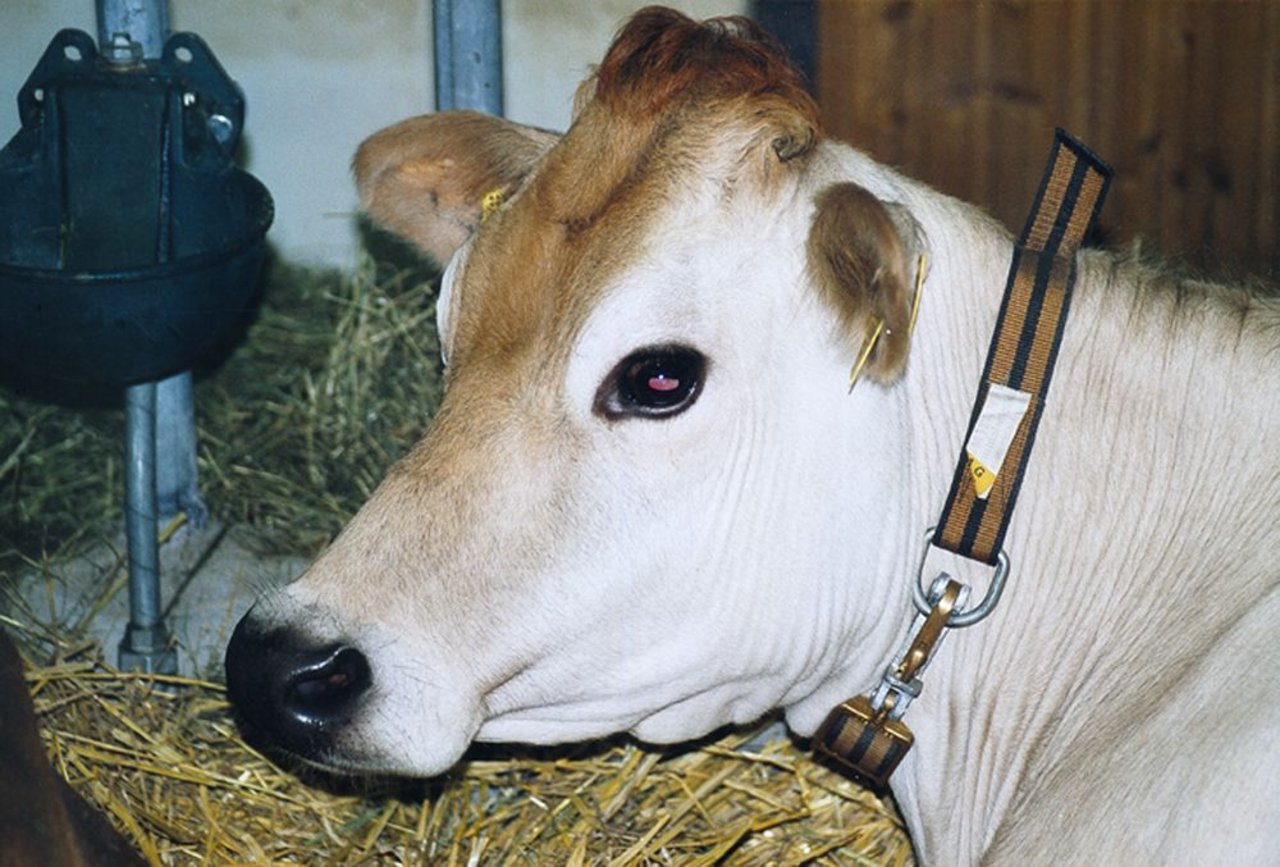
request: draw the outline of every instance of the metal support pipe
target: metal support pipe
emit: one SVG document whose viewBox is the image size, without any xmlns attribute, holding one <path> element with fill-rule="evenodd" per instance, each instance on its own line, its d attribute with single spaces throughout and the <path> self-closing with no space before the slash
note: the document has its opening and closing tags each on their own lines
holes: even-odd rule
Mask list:
<svg viewBox="0 0 1280 867">
<path fill-rule="evenodd" d="M 160 520 L 166 520 L 184 511 L 193 526 L 203 526 L 207 517 L 207 510 L 200 496 L 197 475 L 194 401 L 191 372 L 183 372 L 160 382 L 157 394 L 156 429 L 156 486 Z M 139 59 L 160 57 L 169 32 L 169 10 L 167 0 L 97 0 L 98 45 L 106 58 L 115 63 L 127 64 Z"/>
<path fill-rule="evenodd" d="M 100 50 L 108 59 L 122 61 L 130 59 L 123 53 L 129 41 L 140 48 L 138 57 L 157 58 L 161 56 L 163 45 L 169 33 L 169 13 L 168 0 L 96 0 L 98 40 Z M 126 36 L 128 40 L 119 40 L 120 35 Z"/>
<path fill-rule="evenodd" d="M 190 524 L 202 528 L 207 520 L 207 509 L 200 495 L 198 480 L 196 422 L 192 374 L 187 370 L 157 383 L 156 432 L 156 482 L 158 517 L 162 521 L 166 521 L 181 512 L 185 513 Z"/>
<path fill-rule="evenodd" d="M 126 534 L 130 557 L 129 587 L 131 596 L 136 600 L 134 621 L 140 626 L 151 627 L 160 620 L 158 548 L 156 528 L 155 457 L 155 423 L 156 387 L 153 382 L 127 387 L 125 398 L 126 480 Z"/>
<path fill-rule="evenodd" d="M 119 649 L 120 669 L 168 673 L 176 673 L 176 654 L 163 621 L 160 594 L 155 481 L 156 384 L 146 383 L 126 388 L 125 427 L 126 451 L 126 534 L 129 557 L 128 574 L 130 621 Z"/>
<path fill-rule="evenodd" d="M 162 616 L 159 561 L 157 499 L 157 452 L 160 457 L 166 504 L 176 509 L 183 501 L 195 501 L 204 517 L 196 487 L 194 413 L 189 372 L 167 379 L 160 385 L 151 382 L 126 388 L 126 498 L 125 513 L 128 554 L 130 620 L 118 650 L 119 668 L 169 674 L 177 672 L 177 656 Z M 125 65 L 144 58 L 159 58 L 169 31 L 168 0 L 95 0 L 100 51 L 109 62 Z"/>
<path fill-rule="evenodd" d="M 433 0 L 433 14 L 436 110 L 473 109 L 496 115 L 503 115 L 501 20 L 501 0 Z"/>
</svg>

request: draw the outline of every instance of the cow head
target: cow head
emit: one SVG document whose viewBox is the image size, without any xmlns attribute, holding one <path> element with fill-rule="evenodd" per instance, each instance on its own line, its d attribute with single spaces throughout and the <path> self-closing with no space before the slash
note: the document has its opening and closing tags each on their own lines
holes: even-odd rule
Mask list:
<svg viewBox="0 0 1280 867">
<path fill-rule="evenodd" d="M 873 319 L 888 323 L 868 366 L 873 379 L 889 384 L 905 365 L 916 230 L 904 211 L 847 182 L 820 143 L 815 107 L 796 74 L 757 26 L 739 18 L 697 24 L 673 12 L 646 9 L 625 27 L 579 94 L 574 122 L 564 137 L 467 112 L 407 120 L 365 141 L 354 162 L 363 205 L 370 217 L 449 265 L 438 320 L 448 360 L 445 398 L 428 434 L 392 471 L 350 524 L 300 580 L 257 605 L 239 625 L 226 657 L 230 696 L 260 737 L 306 759 L 331 767 L 428 775 L 447 770 L 473 739 L 558 743 L 627 731 L 660 743 L 692 738 L 727 723 L 751 721 L 775 707 L 801 708 L 833 680 L 866 679 L 880 658 L 856 663 L 852 648 L 879 631 L 892 638 L 872 576 L 886 495 L 895 483 L 895 426 L 883 387 L 848 389 L 846 376 Z M 799 713 L 803 729 L 827 708 Z"/>
</svg>

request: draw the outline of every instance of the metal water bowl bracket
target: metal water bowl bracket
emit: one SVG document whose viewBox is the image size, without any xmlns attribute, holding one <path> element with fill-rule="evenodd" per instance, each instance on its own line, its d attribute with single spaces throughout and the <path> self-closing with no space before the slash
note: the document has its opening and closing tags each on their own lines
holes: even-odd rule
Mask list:
<svg viewBox="0 0 1280 867">
<path fill-rule="evenodd" d="M 21 129 L 0 153 L 0 365 L 51 378 L 117 384 L 153 381 L 187 369 L 240 321 L 255 289 L 274 208 L 265 187 L 231 160 L 243 122 L 244 100 L 203 41 L 192 33 L 176 33 L 165 43 L 162 58 L 122 64 L 99 57 L 93 38 L 79 30 L 62 30 L 54 38 L 18 95 Z"/>
<path fill-rule="evenodd" d="M 182 32 L 169 37 L 158 57 L 143 57 L 142 47 L 121 33 L 101 54 L 89 34 L 71 29 L 57 33 L 18 94 L 20 130 L 0 152 L 0 366 L 37 377 L 126 387 L 126 525 L 129 547 L 130 622 L 119 651 L 121 668 L 171 672 L 177 663 L 161 614 L 156 536 L 155 382 L 189 369 L 240 325 L 256 290 L 274 205 L 264 186 L 233 163 L 244 117 L 244 97 L 199 36 Z"/>
</svg>

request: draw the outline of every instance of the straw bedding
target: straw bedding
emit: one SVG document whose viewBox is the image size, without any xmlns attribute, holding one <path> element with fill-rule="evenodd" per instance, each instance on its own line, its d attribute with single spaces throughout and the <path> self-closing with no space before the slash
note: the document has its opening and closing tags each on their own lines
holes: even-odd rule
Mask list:
<svg viewBox="0 0 1280 867">
<path fill-rule="evenodd" d="M 889 804 L 815 763 L 790 740 L 734 733 L 677 751 L 662 752 L 622 741 L 542 752 L 477 751 L 447 778 L 422 782 L 320 779 L 276 767 L 240 741 L 218 683 L 118 674 L 78 634 L 55 631 L 9 601 L 4 620 L 35 664 L 27 675 L 52 761 L 75 788 L 101 808 L 153 864 L 834 864 L 910 864 L 910 847 Z M 419 273 L 381 271 L 368 260 L 349 276 L 274 266 L 262 310 L 240 346 L 198 382 L 201 486 L 218 520 L 250 529 L 261 552 L 315 554 L 371 491 L 389 464 L 422 432 L 440 396 L 431 281 Z M 25 398 L 11 385 L 0 389 L 0 588 L 28 570 L 51 575 L 114 531 L 122 497 L 121 424 L 118 406 L 67 409 Z"/>
<path fill-rule="evenodd" d="M 177 693 L 160 692 L 145 681 L 82 664 L 66 664 L 33 670 L 29 680 L 55 763 L 76 789 L 105 810 L 153 863 L 458 864 L 883 864 L 910 863 L 896 818 L 875 797 L 833 773 L 813 765 L 784 740 L 743 750 L 741 734 L 668 756 L 628 744 L 582 748 L 576 754 L 475 757 L 446 779 L 415 784 L 362 782 L 360 791 L 335 794 L 333 781 L 303 783 L 252 752 L 236 736 L 219 686 L 177 679 Z"/>
</svg>

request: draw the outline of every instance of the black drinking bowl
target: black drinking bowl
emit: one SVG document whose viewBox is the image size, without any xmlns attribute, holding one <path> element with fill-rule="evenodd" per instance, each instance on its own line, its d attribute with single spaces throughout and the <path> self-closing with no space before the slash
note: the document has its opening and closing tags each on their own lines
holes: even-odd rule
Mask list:
<svg viewBox="0 0 1280 867">
<path fill-rule="evenodd" d="M 175 258 L 160 264 L 101 271 L 25 267 L 0 261 L 0 365 L 40 377 L 109 384 L 127 384 L 157 380 L 190 368 L 241 321 L 256 290 L 265 252 L 265 233 L 273 218 L 272 200 L 264 186 L 249 174 L 236 170 L 208 180 L 208 191 L 192 190 L 194 209 L 202 212 L 189 222 L 175 218 Z M 0 212 L 0 223 L 22 219 L 23 214 Z M 175 201 L 175 215 L 184 209 Z"/>
<path fill-rule="evenodd" d="M 202 41 L 192 33 L 173 34 L 160 58 L 121 64 L 102 59 L 88 34 L 68 29 L 57 34 L 17 97 L 23 127 L 0 153 L 0 367 L 41 379 L 123 385 L 158 380 L 193 367 L 203 354 L 227 339 L 244 319 L 257 287 L 274 205 L 264 185 L 234 164 L 233 154 L 243 121 L 243 97 Z"/>
</svg>

